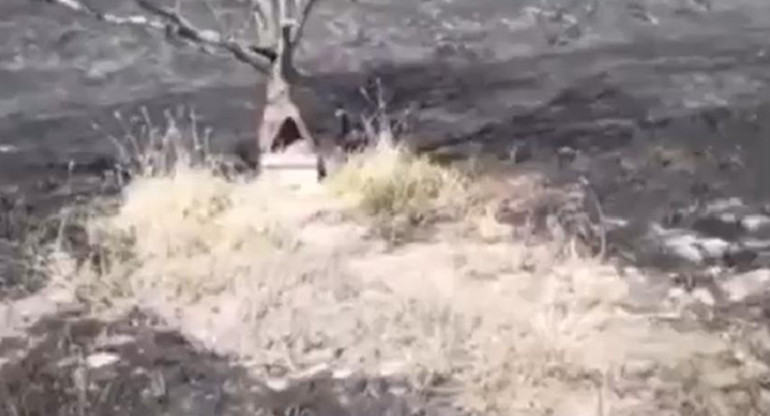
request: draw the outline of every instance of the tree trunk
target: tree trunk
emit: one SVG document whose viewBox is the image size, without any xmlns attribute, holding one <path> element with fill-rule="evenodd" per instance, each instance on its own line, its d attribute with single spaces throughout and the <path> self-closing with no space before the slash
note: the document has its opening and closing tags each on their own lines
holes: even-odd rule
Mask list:
<svg viewBox="0 0 770 416">
<path fill-rule="evenodd" d="M 312 136 L 293 97 L 293 85 L 297 82 L 299 75 L 293 65 L 293 46 L 290 38 L 292 26 L 284 25 L 281 30 L 276 59 L 269 75 L 266 91 L 266 100 L 260 123 L 258 137 L 258 146 L 260 153 L 269 153 L 283 150 L 298 141 L 305 141 L 315 144 Z"/>
<path fill-rule="evenodd" d="M 258 135 L 258 144 L 259 160 L 263 160 L 264 156 L 273 153 L 281 153 L 292 149 L 291 153 L 305 154 L 315 159 L 315 166 L 319 180 L 327 176 L 329 157 L 335 162 L 337 158 L 333 146 L 324 146 L 310 131 L 301 111 L 299 103 L 295 101 L 296 89 L 301 87 L 301 76 L 294 66 L 293 61 L 293 44 L 291 40 L 292 25 L 284 25 L 281 29 L 281 34 L 277 49 L 277 57 L 271 69 L 266 88 L 266 100 L 260 123 Z M 266 165 L 260 162 L 260 166 Z"/>
</svg>

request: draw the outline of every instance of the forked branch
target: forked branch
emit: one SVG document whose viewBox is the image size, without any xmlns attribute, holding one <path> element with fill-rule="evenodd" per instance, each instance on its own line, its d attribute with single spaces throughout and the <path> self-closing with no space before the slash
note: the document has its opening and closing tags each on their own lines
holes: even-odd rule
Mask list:
<svg viewBox="0 0 770 416">
<path fill-rule="evenodd" d="M 39 0 L 47 3 L 60 5 L 73 11 L 87 15 L 98 20 L 121 26 L 135 26 L 161 32 L 200 46 L 213 48 L 226 53 L 237 60 L 247 64 L 262 73 L 268 74 L 272 66 L 279 58 L 278 44 L 281 39 L 282 30 L 289 26 L 294 30 L 288 50 L 292 51 L 300 39 L 306 22 L 318 0 L 254 0 L 253 5 L 253 17 L 258 27 L 259 38 L 251 42 L 239 41 L 220 32 L 199 28 L 179 13 L 156 4 L 151 0 L 133 0 L 146 13 L 123 16 L 101 11 L 81 0 Z M 293 12 L 297 16 L 289 16 L 290 4 Z"/>
<path fill-rule="evenodd" d="M 304 5 L 301 9 L 301 14 L 298 22 L 298 26 L 292 40 L 293 45 L 297 45 L 303 36 L 305 27 L 308 20 L 313 11 L 314 7 L 318 2 L 318 0 L 307 0 Z"/>
</svg>

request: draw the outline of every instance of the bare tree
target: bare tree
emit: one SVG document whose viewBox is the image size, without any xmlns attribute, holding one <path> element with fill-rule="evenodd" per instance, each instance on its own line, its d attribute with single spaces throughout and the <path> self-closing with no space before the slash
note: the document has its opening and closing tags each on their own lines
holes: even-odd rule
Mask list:
<svg viewBox="0 0 770 416">
<path fill-rule="evenodd" d="M 208 53 L 222 53 L 250 66 L 267 77 L 266 99 L 257 139 L 260 152 L 275 152 L 284 149 L 296 141 L 301 140 L 310 144 L 316 153 L 319 149 L 319 143 L 311 134 L 292 93 L 293 86 L 299 82 L 301 77 L 294 64 L 294 54 L 301 39 L 307 22 L 319 0 L 248 0 L 244 2 L 250 26 L 256 28 L 251 39 L 238 38 L 222 24 L 219 31 L 199 28 L 182 15 L 179 0 L 174 8 L 161 6 L 154 0 L 132 0 L 144 13 L 123 16 L 103 11 L 81 0 L 39 0 L 65 7 L 73 11 L 87 15 L 98 20 L 121 26 L 134 26 L 165 33 L 169 37 L 182 40 L 198 46 Z M 200 0 L 214 13 L 208 0 Z"/>
</svg>

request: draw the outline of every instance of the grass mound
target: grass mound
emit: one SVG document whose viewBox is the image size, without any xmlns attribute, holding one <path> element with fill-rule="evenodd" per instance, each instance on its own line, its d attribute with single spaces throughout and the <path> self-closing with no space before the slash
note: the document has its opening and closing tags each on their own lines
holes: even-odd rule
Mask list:
<svg viewBox="0 0 770 416">
<path fill-rule="evenodd" d="M 427 397 L 448 393 L 465 412 L 489 415 L 556 415 L 761 414 L 761 381 L 768 373 L 766 366 L 745 352 L 741 343 L 706 331 L 696 325 L 680 330 L 649 315 L 631 312 L 629 286 L 616 268 L 597 260 L 562 256 L 548 244 L 530 245 L 516 238 L 508 226 L 487 215 L 484 227 L 503 231 L 494 241 L 458 231 L 471 224 L 459 216 L 445 215 L 448 224 L 429 239 L 390 247 L 367 232 L 368 227 L 403 216 L 414 229 L 447 212 L 464 214 L 474 202 L 473 181 L 459 170 L 436 165 L 398 149 L 390 148 L 356 157 L 317 192 L 299 192 L 263 181 L 226 181 L 205 168 L 179 168 L 165 174 L 142 176 L 126 187 L 117 210 L 91 218 L 87 225 L 101 261 L 66 270 L 62 278 L 79 286 L 87 299 L 108 303 L 122 297 L 153 309 L 210 349 L 240 356 L 261 378 L 289 377 L 320 366 L 375 375 L 394 375 L 408 379 Z M 351 221 L 343 212 L 353 204 L 372 222 Z M 677 311 L 661 302 L 661 313 Z"/>
</svg>

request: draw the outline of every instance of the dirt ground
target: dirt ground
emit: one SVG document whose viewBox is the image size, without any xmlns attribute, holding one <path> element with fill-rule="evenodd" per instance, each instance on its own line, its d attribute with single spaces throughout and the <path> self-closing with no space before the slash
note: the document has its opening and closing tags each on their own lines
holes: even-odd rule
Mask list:
<svg viewBox="0 0 770 416">
<path fill-rule="evenodd" d="M 390 393 L 398 387 L 398 381 L 350 376 L 343 378 L 320 374 L 280 392 L 275 392 L 268 386 L 249 376 L 247 371 L 235 363 L 194 346 L 180 334 L 138 311 L 132 311 L 120 319 L 109 322 L 79 318 L 72 312 L 46 317 L 29 328 L 25 337 L 6 337 L 1 344 L 4 357 L 24 357 L 3 367 L 3 414 L 15 415 L 14 409 L 23 409 L 21 414 L 38 415 L 54 414 L 69 415 L 85 414 L 102 415 L 253 415 L 261 411 L 282 414 L 293 412 L 309 412 L 320 415 L 376 415 L 390 412 L 407 415 L 426 410 L 415 407 L 416 399 Z M 81 379 L 87 373 L 88 380 Z"/>
<path fill-rule="evenodd" d="M 770 7 L 759 0 L 732 1 L 703 10 L 694 2 L 647 2 L 659 21 L 651 26 L 630 17 L 624 2 L 608 5 L 583 25 L 584 36 L 565 45 L 548 45 L 547 38 L 559 25 L 542 29 L 525 16 L 523 7 L 501 0 L 394 2 L 329 0 L 310 25 L 300 62 L 304 70 L 317 75 L 312 84 L 327 106 L 310 109 L 315 130 L 322 133 L 331 129 L 329 110 L 338 104 L 355 112 L 365 107 L 357 88 L 376 75 L 382 79 L 393 115 L 411 111 L 408 145 L 449 158 L 483 154 L 518 162 L 518 172 L 535 173 L 557 187 L 585 177 L 600 201 L 611 260 L 621 270 L 644 270 L 642 281 L 633 283 L 639 299 L 652 302 L 676 289 L 706 295 L 711 326 L 718 327 L 723 320 L 739 319 L 766 328 L 768 287 L 763 273 L 770 267 L 770 150 L 766 121 L 770 115 L 770 59 L 766 40 L 770 30 Z M 260 78 L 245 66 L 168 43 L 140 30 L 117 29 L 79 17 L 42 2 L 7 0 L 0 5 L 0 296 L 3 300 L 0 334 L 0 385 L 14 400 L 2 412 L 25 407 L 29 415 L 48 414 L 57 408 L 64 414 L 253 414 L 258 407 L 286 414 L 285 397 L 294 395 L 293 387 L 278 398 L 234 358 L 225 358 L 190 340 L 164 319 L 151 319 L 138 312 L 100 322 L 85 312 L 65 312 L 77 301 L 52 297 L 46 276 L 29 269 L 20 239 L 34 230 L 36 243 L 55 241 L 58 231 L 49 216 L 66 207 L 118 189 L 102 175 L 115 161 L 115 148 L 108 138 L 142 123 L 142 109 L 161 126 L 165 109 L 195 108 L 200 126 L 213 128 L 212 150 L 233 153 L 252 141 L 260 105 Z M 296 387 L 314 398 L 296 400 L 318 414 L 449 413 L 442 400 L 402 394 L 399 380 L 332 377 Z M 77 374 L 85 365 L 96 379 L 93 390 L 78 388 Z M 190 1 L 189 14 L 206 23 L 206 12 Z M 120 364 L 91 365 L 86 360 L 112 360 L 110 353 L 121 357 Z M 107 1 L 104 6 L 130 11 L 126 3 Z M 41 390 L 19 394 L 25 385 L 39 385 Z M 116 402 L 128 404 L 120 410 L 103 407 Z M 77 246 L 76 229 L 67 236 Z"/>
</svg>

